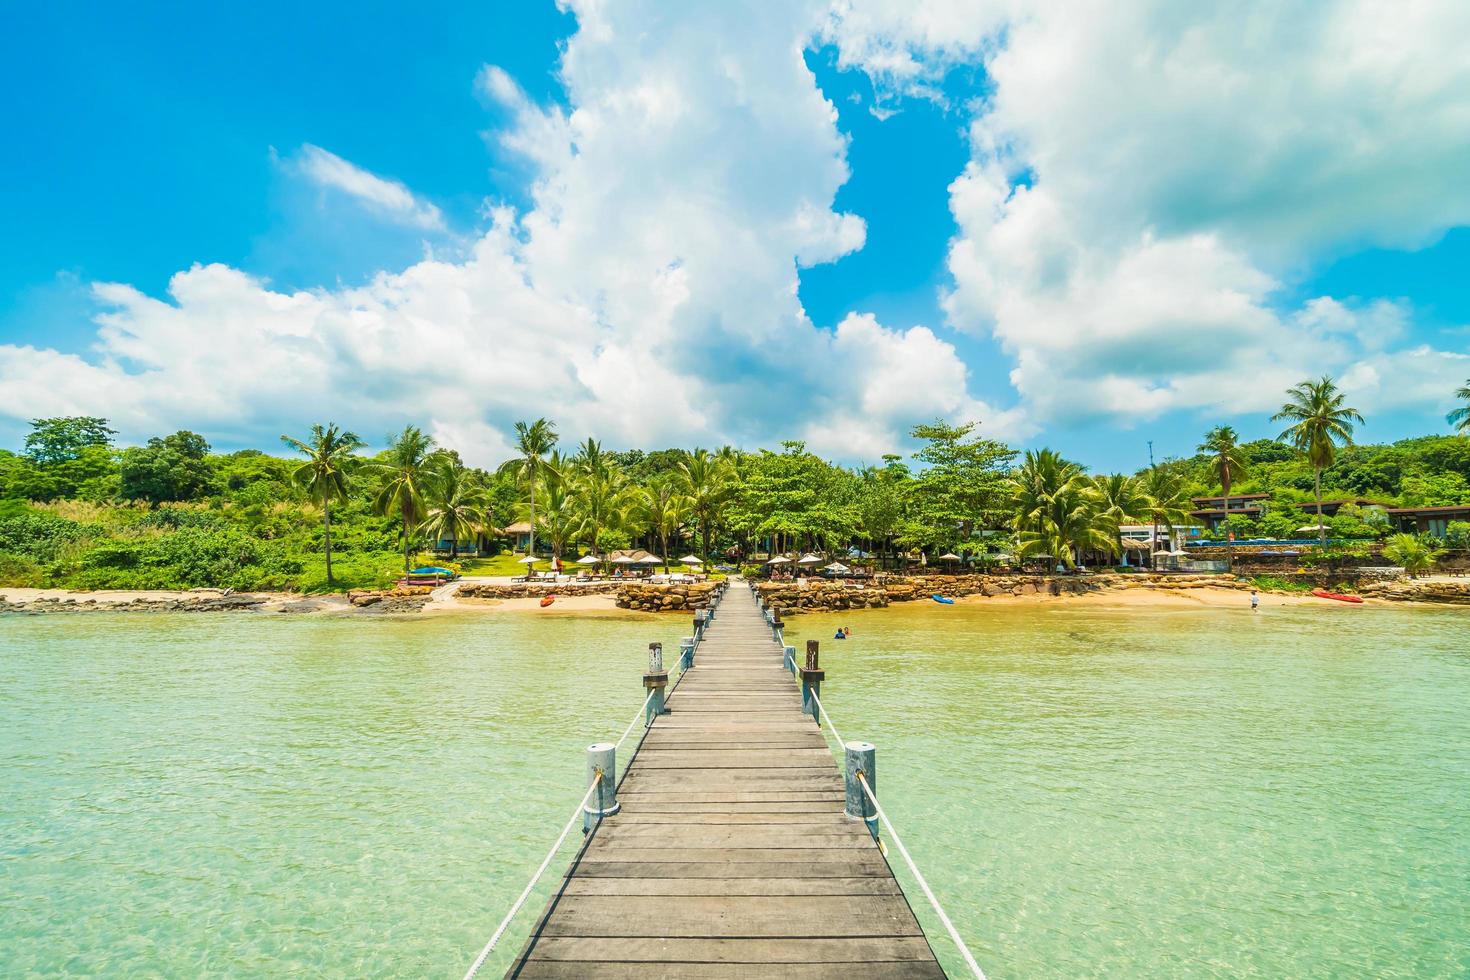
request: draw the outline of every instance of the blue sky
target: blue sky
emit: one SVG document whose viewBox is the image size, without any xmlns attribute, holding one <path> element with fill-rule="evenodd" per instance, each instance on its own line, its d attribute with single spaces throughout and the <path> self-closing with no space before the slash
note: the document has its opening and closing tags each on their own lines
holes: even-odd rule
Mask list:
<svg viewBox="0 0 1470 980">
<path fill-rule="evenodd" d="M 1088 30 L 1044 4 L 1019 20 L 1003 4 L 806 3 L 701 9 L 616 0 L 605 5 L 264 5 L 179 12 L 174 5 L 23 10 L 0 41 L 8 151 L 0 161 L 0 439 L 13 444 L 30 416 L 82 412 L 113 417 L 129 441 L 188 425 L 223 446 L 259 445 L 328 416 L 374 437 L 413 420 L 473 457 L 493 462 L 514 419 L 544 413 L 615 444 L 771 443 L 792 436 L 848 461 L 903 447 L 908 425 L 936 416 L 982 419 L 983 429 L 1021 445 L 1052 445 L 1095 467 L 1133 469 L 1148 457 L 1189 453 L 1206 427 L 1225 421 L 1256 437 L 1286 382 L 1334 373 L 1369 416 L 1368 440 L 1441 431 L 1452 391 L 1469 376 L 1470 134 L 1456 105 L 1470 86 L 1456 43 L 1470 38 L 1458 6 L 1428 4 L 1417 22 L 1373 24 L 1350 4 L 1305 4 L 1257 14 L 1250 46 L 1230 19 L 1132 0 Z M 1364 64 L 1349 84 L 1323 65 Z M 1214 78 L 1244 79 L 1223 96 Z"/>
</svg>

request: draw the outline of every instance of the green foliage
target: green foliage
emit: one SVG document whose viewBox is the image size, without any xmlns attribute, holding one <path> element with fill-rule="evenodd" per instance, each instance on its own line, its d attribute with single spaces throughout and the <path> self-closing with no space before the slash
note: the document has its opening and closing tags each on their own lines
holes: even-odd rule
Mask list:
<svg viewBox="0 0 1470 980">
<path fill-rule="evenodd" d="M 1448 524 L 1444 541 L 1448 547 L 1457 550 L 1470 550 L 1470 522 L 1462 521 L 1453 521 Z"/>
<path fill-rule="evenodd" d="M 185 429 L 168 436 L 151 438 L 145 447 L 133 447 L 122 452 L 119 493 L 126 498 L 154 503 L 189 500 L 206 494 L 212 487 L 213 469 L 206 460 L 210 446 L 202 437 Z"/>
<path fill-rule="evenodd" d="M 1310 592 L 1315 586 L 1308 582 L 1284 579 L 1279 577 L 1261 575 L 1250 578 L 1251 585 L 1258 590 L 1277 592 L 1298 592 L 1303 593 Z"/>
<path fill-rule="evenodd" d="M 107 448 L 116 434 L 104 418 L 79 416 L 32 420 L 32 432 L 25 438 L 25 452 L 27 457 L 39 464 L 52 464 L 77 460 L 87 448 Z"/>
<path fill-rule="evenodd" d="M 1410 534 L 1396 534 L 1389 538 L 1384 546 L 1383 553 L 1385 557 L 1401 566 L 1412 576 L 1416 577 L 1431 568 L 1436 560 L 1443 552 L 1431 538 Z"/>
</svg>

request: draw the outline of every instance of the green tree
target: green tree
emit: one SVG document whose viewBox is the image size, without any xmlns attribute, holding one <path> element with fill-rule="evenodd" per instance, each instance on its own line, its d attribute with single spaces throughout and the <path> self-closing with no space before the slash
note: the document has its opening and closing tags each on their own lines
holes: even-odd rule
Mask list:
<svg viewBox="0 0 1470 980">
<path fill-rule="evenodd" d="M 1332 378 L 1325 376 L 1317 381 L 1304 381 L 1288 391 L 1288 399 L 1279 412 L 1272 416 L 1272 421 L 1288 421 L 1292 423 L 1280 436 L 1305 456 L 1313 469 L 1319 544 L 1325 547 L 1326 529 L 1321 520 L 1321 472 L 1333 464 L 1338 446 L 1352 446 L 1354 424 L 1365 424 L 1358 410 L 1344 406 L 1345 397 L 1337 388 Z"/>
<path fill-rule="evenodd" d="M 1121 525 L 1143 521 L 1151 512 L 1151 501 L 1146 492 L 1142 480 L 1121 474 L 1093 477 L 1090 488 L 1093 499 L 1093 519 L 1111 539 L 1110 548 L 1115 555 L 1121 556 L 1123 552 Z"/>
<path fill-rule="evenodd" d="M 915 480 L 911 495 L 912 506 L 905 537 L 910 542 L 938 546 L 958 547 L 967 545 L 975 528 L 999 526 L 1005 521 L 1004 507 L 1007 495 L 1005 469 L 1017 455 L 1015 450 L 996 440 L 969 437 L 979 423 L 953 425 L 937 418 L 934 422 L 913 427 L 910 436 L 925 443 L 913 456 L 926 467 Z"/>
<path fill-rule="evenodd" d="M 1465 384 L 1455 392 L 1455 397 L 1465 402 L 1465 405 L 1458 407 L 1447 414 L 1446 421 L 1455 427 L 1455 431 L 1461 434 L 1470 435 L 1470 379 Z"/>
<path fill-rule="evenodd" d="M 451 542 L 451 558 L 458 558 L 458 541 L 478 534 L 488 523 L 490 499 L 488 492 L 474 472 L 444 456 L 438 462 L 426 484 L 427 492 L 425 515 L 421 530 L 430 534 L 436 542 L 446 538 Z"/>
<path fill-rule="evenodd" d="M 78 459 L 85 448 L 92 447 L 109 447 L 116 432 L 108 426 L 108 420 L 100 417 L 77 416 L 31 420 L 32 431 L 25 438 L 25 454 L 38 463 L 59 463 Z"/>
<path fill-rule="evenodd" d="M 211 447 L 201 435 L 181 429 L 170 436 L 150 438 L 146 446 L 125 449 L 121 459 L 119 492 L 128 499 L 145 500 L 152 504 L 192 500 L 211 487 L 212 469 L 206 459 Z"/>
<path fill-rule="evenodd" d="M 575 499 L 579 522 L 579 533 L 585 535 L 594 553 L 603 554 L 606 532 L 620 532 L 627 523 L 629 507 L 633 502 L 626 479 L 621 470 L 594 440 L 588 439 L 571 462 L 571 493 Z"/>
<path fill-rule="evenodd" d="M 1402 567 L 1413 577 L 1417 577 L 1432 567 L 1435 561 L 1443 552 L 1432 543 L 1418 536 L 1404 533 L 1391 536 L 1384 544 L 1383 555 Z"/>
<path fill-rule="evenodd" d="M 1162 466 L 1154 465 L 1143 476 L 1143 491 L 1147 499 L 1147 511 L 1152 524 L 1151 547 L 1158 551 L 1158 530 L 1161 524 L 1167 529 L 1168 538 L 1172 543 L 1174 526 L 1190 521 L 1191 502 L 1188 484 L 1176 466 Z M 1150 567 L 1155 563 L 1150 554 Z"/>
<path fill-rule="evenodd" d="M 554 423 L 544 418 L 539 418 L 530 423 L 519 421 L 515 424 L 517 457 L 502 464 L 501 471 L 512 474 L 519 485 L 529 492 L 529 522 L 531 527 L 528 554 L 535 555 L 536 511 L 536 490 L 548 472 L 545 456 L 555 448 L 558 438 Z"/>
<path fill-rule="evenodd" d="M 543 492 L 538 513 L 537 526 L 543 531 L 550 546 L 553 561 L 561 558 L 568 544 L 580 531 L 582 519 L 579 509 L 579 502 L 572 493 L 570 477 L 562 475 L 569 472 L 559 454 L 552 452 L 547 459 L 548 465 L 543 478 L 542 488 Z M 525 513 L 528 521 L 527 504 L 522 503 L 520 512 Z"/>
<path fill-rule="evenodd" d="M 1075 555 L 1086 549 L 1109 550 L 1113 541 L 1096 517 L 1096 496 L 1081 467 L 1049 449 L 1027 451 L 1021 464 L 1006 484 L 1010 490 L 1019 556 L 1061 559 L 1069 568 L 1076 565 Z"/>
<path fill-rule="evenodd" d="M 347 501 L 349 474 L 354 459 L 353 454 L 365 444 L 355 433 L 339 430 L 335 423 L 324 426 L 315 423 L 307 440 L 299 440 L 282 434 L 281 439 L 289 447 L 307 457 L 292 473 L 292 480 L 322 507 L 326 581 L 329 586 L 333 583 L 331 527 L 331 505 L 334 500 Z"/>
<path fill-rule="evenodd" d="M 1244 449 L 1240 446 L 1237 433 L 1231 426 L 1223 425 L 1214 428 L 1208 432 L 1203 443 L 1197 448 L 1198 452 L 1206 454 L 1213 475 L 1220 483 L 1224 500 L 1222 509 L 1228 510 L 1232 486 L 1237 479 L 1245 475 L 1248 465 Z"/>
<path fill-rule="evenodd" d="M 691 509 L 700 531 L 701 551 L 700 556 L 707 562 L 711 561 L 710 542 L 713 529 L 721 523 L 738 487 L 730 458 L 700 448 L 684 455 L 677 465 L 677 471 L 683 492 L 690 500 Z"/>
<path fill-rule="evenodd" d="M 434 441 L 417 427 L 409 425 L 392 440 L 387 450 L 367 465 L 380 479 L 381 486 L 373 504 L 381 514 L 398 516 L 401 524 L 404 573 L 410 572 L 414 541 L 413 532 L 424 520 L 429 486 L 437 469 Z"/>
<path fill-rule="evenodd" d="M 659 539 L 665 574 L 669 571 L 669 540 L 677 537 L 692 513 L 692 500 L 682 493 L 679 484 L 674 478 L 667 476 L 654 482 L 652 486 L 639 492 L 633 511 L 634 518 L 641 526 L 649 529 Z"/>
</svg>

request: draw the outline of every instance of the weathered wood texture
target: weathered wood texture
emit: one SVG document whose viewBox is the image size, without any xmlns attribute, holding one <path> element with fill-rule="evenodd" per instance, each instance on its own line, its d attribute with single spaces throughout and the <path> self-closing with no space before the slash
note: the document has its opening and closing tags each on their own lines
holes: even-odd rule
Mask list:
<svg viewBox="0 0 1470 980">
<path fill-rule="evenodd" d="M 540 919 L 508 977 L 649 978 L 653 977 L 924 978 L 945 976 L 885 860 L 862 823 L 843 815 L 843 781 L 833 756 L 812 718 L 802 714 L 799 688 L 782 666 L 782 653 L 746 587 L 733 583 L 698 649 L 696 664 L 667 699 L 670 711 L 649 729 L 618 790 L 622 812 L 605 820 L 593 833 Z"/>
</svg>

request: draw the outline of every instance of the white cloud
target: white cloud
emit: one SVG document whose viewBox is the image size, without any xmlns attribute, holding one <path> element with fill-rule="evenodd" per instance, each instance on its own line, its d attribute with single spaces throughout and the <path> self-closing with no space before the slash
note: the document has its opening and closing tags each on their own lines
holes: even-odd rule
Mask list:
<svg viewBox="0 0 1470 980">
<path fill-rule="evenodd" d="M 344 193 L 381 216 L 396 222 L 428 230 L 441 231 L 446 227 L 442 213 L 436 206 L 420 199 L 401 182 L 377 176 L 326 150 L 307 143 L 302 148 L 295 163 L 299 173 L 317 185 Z"/>
<path fill-rule="evenodd" d="M 1411 310 L 1400 302 L 1322 296 L 1294 306 L 1283 298 L 1316 262 L 1367 245 L 1415 248 L 1470 220 L 1470 117 L 1462 94 L 1470 90 L 1470 62 L 1461 53 L 1470 34 L 1470 7 L 1452 0 L 1426 0 L 1390 6 L 1364 1 L 1217 6 L 1134 0 L 1106 4 L 840 0 L 826 28 L 846 64 L 868 70 L 879 88 L 932 96 L 935 82 L 956 62 L 984 59 L 989 80 L 969 133 L 975 159 L 951 187 L 951 206 L 959 228 L 948 258 L 954 283 L 944 303 L 952 326 L 992 333 L 1017 362 L 1012 377 L 1026 407 L 1041 420 L 1102 416 L 1125 422 L 1183 408 L 1230 414 L 1271 407 L 1286 382 L 1332 370 L 1366 385 L 1374 367 L 1405 372 L 1392 386 L 1431 401 L 1432 353 L 1445 364 L 1448 352 L 1390 353 L 1407 334 Z"/>
<path fill-rule="evenodd" d="M 501 206 L 489 212 L 493 225 L 458 261 L 426 260 L 357 288 L 288 292 L 224 266 L 197 266 L 174 276 L 163 300 L 120 284 L 96 287 L 108 310 L 89 360 L 42 350 L 0 346 L 0 380 L 7 382 L 3 413 L 49 414 L 53 406 L 116 417 L 134 439 L 179 424 L 212 433 L 250 428 L 257 440 L 315 421 L 335 420 L 374 440 L 409 421 L 423 422 L 473 463 L 494 463 L 513 419 L 550 415 L 568 435 L 590 434 L 616 445 L 773 443 L 836 411 L 850 414 L 854 442 L 824 441 L 839 456 L 894 447 L 910 425 L 940 413 L 995 414 L 967 393 L 967 370 L 954 349 L 926 329 L 890 330 L 866 317 L 827 332 L 810 323 L 797 297 L 798 267 L 844 256 L 864 243 L 862 218 L 833 211 L 834 195 L 848 177 L 845 139 L 802 54 L 825 9 L 818 2 L 753 6 L 573 2 L 580 28 L 565 46 L 561 75 L 569 107 L 539 106 L 501 68 L 484 68 L 477 88 L 509 121 L 494 137 L 534 164 L 533 206 L 520 216 Z M 443 219 L 402 185 L 367 173 L 323 150 L 308 146 L 301 155 L 302 172 L 383 212 L 427 227 Z M 54 380 L 10 399 L 9 381 L 33 372 Z"/>
</svg>

